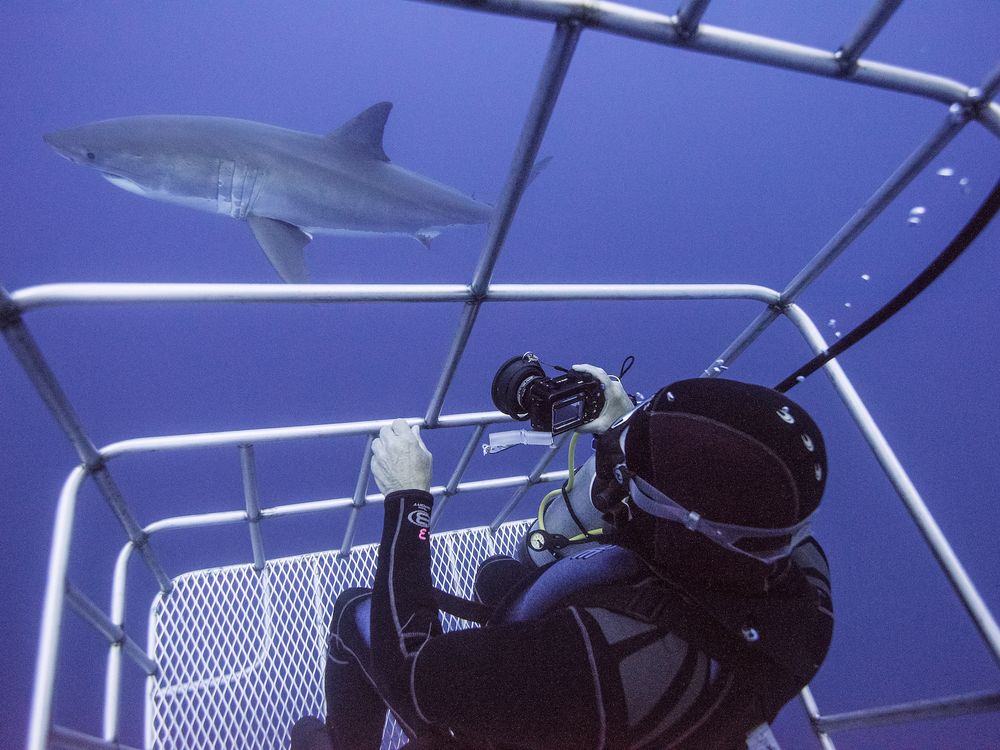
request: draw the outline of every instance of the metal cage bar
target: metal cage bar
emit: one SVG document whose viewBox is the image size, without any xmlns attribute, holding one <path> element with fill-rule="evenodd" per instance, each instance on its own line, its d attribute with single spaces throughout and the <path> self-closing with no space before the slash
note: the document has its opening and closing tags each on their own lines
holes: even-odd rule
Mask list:
<svg viewBox="0 0 1000 750">
<path fill-rule="evenodd" d="M 360 470 L 354 494 L 352 498 L 352 511 L 344 535 L 340 550 L 342 555 L 349 554 L 352 546 L 357 524 L 360 514 L 366 503 L 366 494 L 371 472 L 371 455 L 372 445 L 375 438 L 373 434 L 369 434 L 362 457 Z"/>
<path fill-rule="evenodd" d="M 266 558 L 264 551 L 262 534 L 260 524 L 262 518 L 257 485 L 255 459 L 253 445 L 240 445 L 241 465 L 248 525 L 250 534 L 254 560 L 254 567 L 258 572 L 264 569 Z"/>
<path fill-rule="evenodd" d="M 67 582 L 66 591 L 66 601 L 84 620 L 100 633 L 104 635 L 112 646 L 118 646 L 148 675 L 154 675 L 157 670 L 156 663 L 146 655 L 144 651 L 129 637 L 121 626 L 114 623 L 97 606 L 77 588 Z"/>
<path fill-rule="evenodd" d="M 845 72 L 850 72 L 854 67 L 857 61 L 872 42 L 885 26 L 902 3 L 902 0 L 878 0 L 852 36 L 841 48 L 834 53 Z"/>
<path fill-rule="evenodd" d="M 855 389 L 835 359 L 823 367 L 838 394 L 857 424 L 883 470 L 910 514 L 976 627 L 996 662 L 1000 667 L 1000 628 L 914 485 Z M 784 311 L 806 338 L 816 354 L 826 350 L 826 343 L 816 326 L 797 305 L 791 305 Z"/>
<path fill-rule="evenodd" d="M 814 725 L 817 731 L 824 733 L 905 723 L 914 721 L 954 717 L 1000 710 L 1000 692 L 981 692 L 970 694 L 918 701 L 888 706 L 814 717 Z"/>
<path fill-rule="evenodd" d="M 432 427 L 436 425 L 447 393 L 475 322 L 501 248 L 509 229 L 536 160 L 539 148 L 575 50 L 580 33 L 579 23 L 561 23 L 556 28 L 521 133 L 504 187 L 498 200 L 488 236 L 475 269 L 470 289 L 472 298 L 463 311 L 458 328 L 425 416 L 425 422 Z"/>
<path fill-rule="evenodd" d="M 24 370 L 84 462 L 67 479 L 60 497 L 50 556 L 29 734 L 29 747 L 120 748 L 119 744 L 51 724 L 51 700 L 62 615 L 67 602 L 112 642 L 106 696 L 105 737 L 115 736 L 120 656 L 130 640 L 118 622 L 124 622 L 125 572 L 130 555 L 137 548 L 166 595 L 172 585 L 146 543 L 154 531 L 243 522 L 250 525 L 255 567 L 265 562 L 259 525 L 265 518 L 349 507 L 353 511 L 344 543 L 348 547 L 359 510 L 382 496 L 365 494 L 370 466 L 364 458 L 354 496 L 260 509 L 256 496 L 252 443 L 355 434 L 371 435 L 389 420 L 125 440 L 96 450 L 20 317 L 28 310 L 59 304 L 170 302 L 466 302 L 461 319 L 424 420 L 412 418 L 407 422 L 432 427 L 475 426 L 475 432 L 447 485 L 431 489 L 438 497 L 501 487 L 518 487 L 491 529 L 512 512 L 527 489 L 537 483 L 565 479 L 566 472 L 544 472 L 562 441 L 550 449 L 529 475 L 461 483 L 461 476 L 486 426 L 508 419 L 497 412 L 441 416 L 441 406 L 484 301 L 547 301 L 573 299 L 680 299 L 739 298 L 761 301 L 768 307 L 705 372 L 711 375 L 720 371 L 783 312 L 817 352 L 826 347 L 822 335 L 793 301 L 813 281 L 972 118 L 1000 137 L 1000 105 L 991 102 L 1000 87 L 1000 66 L 987 75 L 979 89 L 944 77 L 860 58 L 900 4 L 899 0 L 880 0 L 841 49 L 832 52 L 700 23 L 709 0 L 687 0 L 673 17 L 600 0 L 422 0 L 434 3 L 556 23 L 555 33 L 521 135 L 499 205 L 471 285 L 51 284 L 8 293 L 0 288 L 0 328 Z M 780 294 L 745 285 L 490 285 L 490 279 L 583 27 L 635 39 L 912 94 L 951 105 L 948 119 L 888 180 Z M 164 519 L 140 529 L 106 467 L 107 460 L 145 451 L 192 449 L 225 445 L 241 445 L 246 510 Z M 904 502 L 994 656 L 1000 663 L 1000 630 L 918 494 L 836 360 L 824 366 L 830 380 Z M 67 582 L 66 575 L 78 489 L 90 474 L 129 536 L 115 568 L 112 621 Z M 997 710 L 1000 693 L 973 694 L 822 717 L 807 687 L 801 695 L 821 744 L 831 748 L 828 731 L 976 711 Z M 156 664 L 131 654 L 146 672 Z"/>
</svg>

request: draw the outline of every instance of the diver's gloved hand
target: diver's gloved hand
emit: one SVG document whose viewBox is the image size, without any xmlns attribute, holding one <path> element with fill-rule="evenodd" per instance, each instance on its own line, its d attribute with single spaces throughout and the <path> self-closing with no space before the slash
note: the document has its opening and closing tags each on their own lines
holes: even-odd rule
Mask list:
<svg viewBox="0 0 1000 750">
<path fill-rule="evenodd" d="M 585 364 L 578 364 L 572 366 L 573 370 L 590 374 L 600 381 L 604 387 L 605 404 L 599 417 L 595 420 L 582 426 L 578 432 L 591 433 L 601 433 L 606 431 L 617 419 L 631 411 L 635 407 L 618 378 L 608 375 L 602 368 Z"/>
<path fill-rule="evenodd" d="M 398 490 L 410 490 L 414 489 L 428 491 L 430 487 L 432 464 L 432 456 L 420 438 L 419 427 L 415 426 L 411 429 L 403 419 L 396 419 L 391 425 L 383 427 L 372 445 L 373 456 L 371 465 L 372 473 L 380 490 L 385 495 Z"/>
</svg>

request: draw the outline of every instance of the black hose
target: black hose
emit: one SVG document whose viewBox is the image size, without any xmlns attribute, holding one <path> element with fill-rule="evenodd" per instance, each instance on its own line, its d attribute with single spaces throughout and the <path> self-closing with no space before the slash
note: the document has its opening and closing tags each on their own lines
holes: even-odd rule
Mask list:
<svg viewBox="0 0 1000 750">
<path fill-rule="evenodd" d="M 899 293 L 867 319 L 826 350 L 816 356 L 775 386 L 776 391 L 785 392 L 820 368 L 829 361 L 860 341 L 902 309 L 946 270 L 968 247 L 985 228 L 1000 209 L 1000 179 L 970 220 L 935 259 Z"/>
</svg>

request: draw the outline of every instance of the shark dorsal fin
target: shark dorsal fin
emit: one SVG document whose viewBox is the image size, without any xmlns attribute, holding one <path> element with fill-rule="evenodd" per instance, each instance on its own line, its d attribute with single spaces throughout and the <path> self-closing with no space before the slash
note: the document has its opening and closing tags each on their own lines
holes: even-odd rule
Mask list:
<svg viewBox="0 0 1000 750">
<path fill-rule="evenodd" d="M 387 162 L 389 159 L 383 149 L 382 143 L 385 124 L 392 107 L 392 102 L 380 102 L 370 107 L 359 114 L 335 131 L 331 133 L 326 137 L 346 145 L 368 157 Z"/>
</svg>

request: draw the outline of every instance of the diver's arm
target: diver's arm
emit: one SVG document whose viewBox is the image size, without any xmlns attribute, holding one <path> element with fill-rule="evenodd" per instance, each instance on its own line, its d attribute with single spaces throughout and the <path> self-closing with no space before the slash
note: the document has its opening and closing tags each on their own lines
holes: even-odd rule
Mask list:
<svg viewBox="0 0 1000 750">
<path fill-rule="evenodd" d="M 420 490 L 403 490 L 390 493 L 385 499 L 384 523 L 371 602 L 371 641 L 373 674 L 380 692 L 411 737 L 426 734 L 430 727 L 413 698 L 410 686 L 413 661 L 421 649 L 432 637 L 442 632 L 433 595 L 430 566 L 429 521 L 433 498 L 428 492 Z"/>
<path fill-rule="evenodd" d="M 459 736 L 502 742 L 508 740 L 541 748 L 587 748 L 602 733 L 606 720 L 592 643 L 579 613 L 574 608 L 562 609 L 540 621 L 465 630 L 442 635 L 432 592 L 429 543 L 426 525 L 419 524 L 429 513 L 434 499 L 428 492 L 412 491 L 393 492 L 385 500 L 385 519 L 371 606 L 372 668 L 379 691 L 411 737 L 435 734 L 446 738 L 452 730 Z"/>
</svg>

